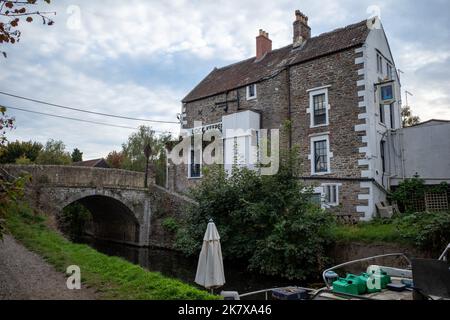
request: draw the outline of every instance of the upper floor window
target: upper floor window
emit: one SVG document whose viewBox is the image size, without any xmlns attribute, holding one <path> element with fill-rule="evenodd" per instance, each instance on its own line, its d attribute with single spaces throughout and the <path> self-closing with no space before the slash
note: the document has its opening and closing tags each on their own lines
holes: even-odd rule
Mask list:
<svg viewBox="0 0 450 320">
<path fill-rule="evenodd" d="M 246 91 L 247 100 L 252 100 L 257 98 L 257 95 L 256 84 L 252 84 L 247 86 Z"/>
<path fill-rule="evenodd" d="M 330 145 L 328 133 L 324 135 L 316 136 L 311 137 L 311 153 L 309 156 L 311 163 L 311 175 L 320 175 L 331 174 L 330 161 L 334 154 L 330 151 Z"/>
<path fill-rule="evenodd" d="M 189 160 L 188 177 L 193 179 L 194 178 L 201 178 L 202 174 L 201 175 L 202 163 L 201 165 L 202 159 L 202 152 L 201 148 L 196 148 L 194 142 L 195 140 L 193 135 L 191 138 L 191 144 L 190 149 Z"/>
<path fill-rule="evenodd" d="M 393 69 L 392 65 L 388 62 L 387 61 L 387 65 L 386 69 L 387 73 L 387 77 L 390 81 L 393 77 Z"/>
<path fill-rule="evenodd" d="M 379 107 L 379 113 L 380 123 L 385 124 L 385 108 L 383 104 L 380 104 Z"/>
<path fill-rule="evenodd" d="M 327 119 L 326 98 L 324 93 L 313 96 L 314 116 L 314 124 L 315 126 L 319 125 L 323 125 L 327 123 Z"/>
<path fill-rule="evenodd" d="M 390 106 L 390 123 L 391 129 L 394 129 L 395 127 L 395 105 L 393 102 Z"/>
<path fill-rule="evenodd" d="M 329 111 L 330 107 L 328 101 L 328 87 L 320 89 L 313 89 L 309 91 L 310 99 L 310 106 L 307 112 L 311 114 L 311 127 L 327 126 L 329 123 Z"/>
<path fill-rule="evenodd" d="M 382 58 L 381 54 L 377 53 L 377 72 L 380 74 L 384 73 L 383 72 L 383 56 Z"/>
</svg>

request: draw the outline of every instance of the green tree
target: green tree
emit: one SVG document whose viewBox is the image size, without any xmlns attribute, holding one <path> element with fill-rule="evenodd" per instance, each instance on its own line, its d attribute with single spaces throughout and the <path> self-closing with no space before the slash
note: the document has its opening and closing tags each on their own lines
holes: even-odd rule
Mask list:
<svg viewBox="0 0 450 320">
<path fill-rule="evenodd" d="M 83 160 L 83 153 L 77 148 L 75 148 L 72 153 L 71 156 L 72 162 L 82 162 Z"/>
<path fill-rule="evenodd" d="M 72 159 L 71 158 L 70 153 L 66 152 L 64 143 L 61 141 L 57 141 L 50 139 L 46 144 L 44 148 L 40 153 L 36 160 L 36 164 L 47 165 L 68 165 L 72 163 Z"/>
<path fill-rule="evenodd" d="M 402 108 L 401 117 L 402 115 L 402 121 L 403 127 L 410 127 L 419 124 L 421 121 L 419 117 L 412 114 L 412 111 L 410 107 L 408 106 L 406 106 Z"/>
<path fill-rule="evenodd" d="M 145 171 L 146 159 L 144 153 L 144 149 L 147 144 L 151 145 L 152 151 L 154 155 L 158 152 L 159 148 L 158 143 L 158 139 L 155 134 L 151 127 L 141 126 L 137 132 L 130 135 L 127 142 L 122 145 L 122 151 L 125 157 L 123 165 L 123 169 L 135 171 Z"/>
<path fill-rule="evenodd" d="M 199 252 L 208 220 L 213 217 L 220 232 L 224 258 L 241 260 L 247 263 L 249 269 L 268 275 L 277 275 L 293 279 L 305 279 L 318 274 L 326 262 L 325 249 L 330 240 L 334 221 L 333 217 L 311 202 L 312 190 L 303 186 L 293 173 L 293 167 L 286 160 L 277 175 L 269 176 L 261 176 L 253 171 L 235 168 L 229 178 L 221 166 L 215 166 L 205 169 L 204 178 L 199 186 L 191 191 L 191 195 L 199 204 L 188 207 L 186 220 L 181 225 L 177 235 L 177 247 L 189 256 Z"/>
<path fill-rule="evenodd" d="M 35 162 L 39 154 L 43 148 L 42 144 L 35 142 L 30 141 L 26 142 L 18 141 L 14 141 L 16 142 L 11 142 L 6 145 L 0 148 L 0 163 L 4 164 L 11 163 L 16 163 L 18 159 L 22 158 L 26 158 L 31 162 Z"/>
<path fill-rule="evenodd" d="M 144 172 L 146 164 L 146 158 L 144 153 L 144 149 L 147 144 L 151 145 L 152 153 L 150 164 L 155 172 L 157 184 L 164 185 L 165 181 L 166 167 L 165 143 L 171 140 L 171 135 L 169 134 L 158 136 L 157 137 L 151 127 L 141 126 L 137 132 L 132 134 L 128 139 L 127 143 L 123 144 L 121 154 L 111 153 L 108 157 L 109 159 L 108 163 L 112 162 L 113 159 L 118 160 L 119 155 L 122 165 L 122 169 Z"/>
</svg>

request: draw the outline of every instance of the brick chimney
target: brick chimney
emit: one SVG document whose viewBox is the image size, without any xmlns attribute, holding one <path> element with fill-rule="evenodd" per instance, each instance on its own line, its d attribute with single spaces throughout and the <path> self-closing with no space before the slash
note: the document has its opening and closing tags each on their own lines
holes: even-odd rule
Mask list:
<svg viewBox="0 0 450 320">
<path fill-rule="evenodd" d="M 269 38 L 269 34 L 263 30 L 261 28 L 259 31 L 259 36 L 256 37 L 256 59 L 258 60 L 262 58 L 265 54 L 272 51 L 272 42 Z"/>
<path fill-rule="evenodd" d="M 311 29 L 308 25 L 308 17 L 301 12 L 300 10 L 296 10 L 295 15 L 296 15 L 296 19 L 293 24 L 293 31 L 294 35 L 293 42 L 293 46 L 296 47 L 300 46 L 302 44 L 307 40 L 311 38 Z"/>
</svg>

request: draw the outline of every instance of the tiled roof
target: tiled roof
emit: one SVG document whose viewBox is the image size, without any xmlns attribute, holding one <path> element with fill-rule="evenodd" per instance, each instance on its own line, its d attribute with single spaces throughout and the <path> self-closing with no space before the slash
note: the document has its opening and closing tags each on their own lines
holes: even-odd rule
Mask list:
<svg viewBox="0 0 450 320">
<path fill-rule="evenodd" d="M 98 159 L 85 161 L 73 163 L 74 166 L 91 167 L 95 167 L 101 164 L 104 165 L 104 162 L 106 165 L 106 161 L 102 158 L 100 159 Z"/>
<path fill-rule="evenodd" d="M 305 42 L 302 46 L 295 48 L 291 45 L 267 53 L 265 57 L 257 61 L 255 57 L 218 69 L 216 68 L 189 93 L 183 100 L 183 102 L 189 102 L 221 93 L 251 84 L 257 82 L 275 75 L 287 66 L 300 63 L 359 45 L 362 45 L 365 41 L 369 32 L 366 19 L 363 21 L 355 24 L 313 37 Z"/>
</svg>

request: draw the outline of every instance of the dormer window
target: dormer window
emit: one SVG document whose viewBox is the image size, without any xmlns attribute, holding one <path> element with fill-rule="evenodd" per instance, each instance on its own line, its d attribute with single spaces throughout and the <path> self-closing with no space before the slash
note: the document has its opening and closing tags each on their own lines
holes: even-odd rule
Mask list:
<svg viewBox="0 0 450 320">
<path fill-rule="evenodd" d="M 246 91 L 247 100 L 253 100 L 257 98 L 257 95 L 256 84 L 252 84 L 247 86 Z"/>
</svg>

